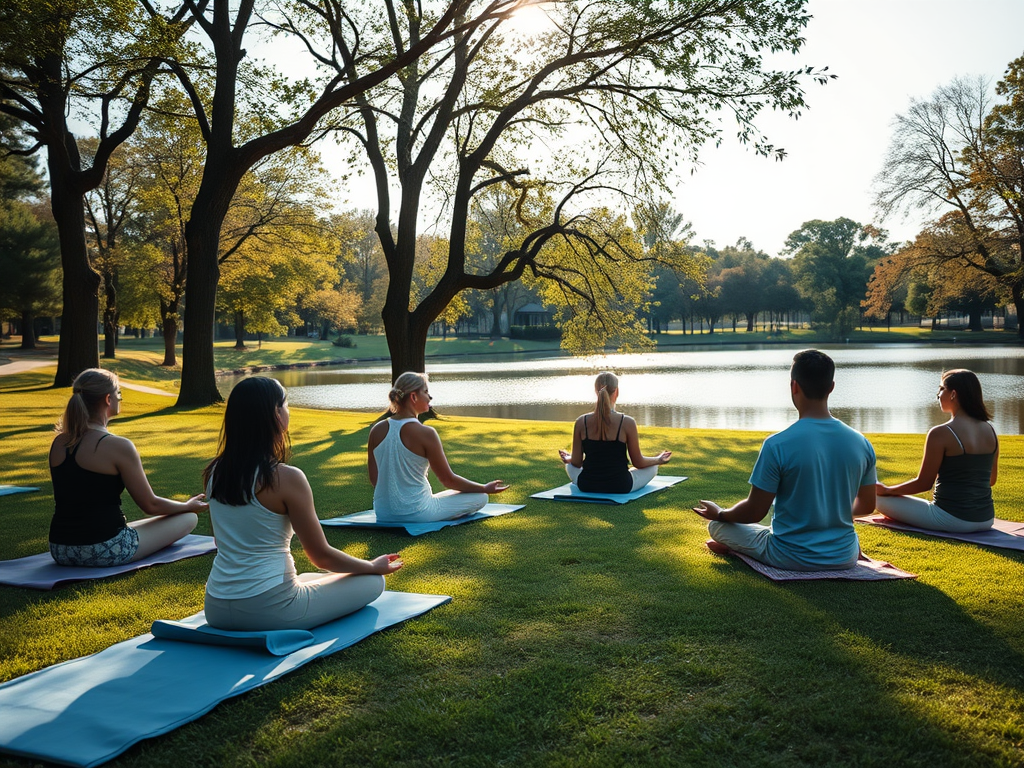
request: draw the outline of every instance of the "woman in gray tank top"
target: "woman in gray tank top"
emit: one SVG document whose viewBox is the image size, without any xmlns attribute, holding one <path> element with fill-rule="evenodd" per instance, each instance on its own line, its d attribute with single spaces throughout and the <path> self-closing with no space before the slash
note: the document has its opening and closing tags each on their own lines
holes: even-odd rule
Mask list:
<svg viewBox="0 0 1024 768">
<path fill-rule="evenodd" d="M 990 423 L 991 416 L 983 401 L 980 381 L 970 370 L 958 369 L 943 373 L 937 396 L 941 410 L 950 415 L 949 421 L 929 430 L 921 466 L 917 478 L 892 486 L 879 483 L 876 487 L 876 508 L 886 517 L 925 529 L 955 532 L 973 532 L 991 528 L 995 516 L 991 488 L 997 481 L 999 447 L 996 433 Z M 933 501 L 929 502 L 912 495 L 931 489 L 934 484 Z"/>
</svg>

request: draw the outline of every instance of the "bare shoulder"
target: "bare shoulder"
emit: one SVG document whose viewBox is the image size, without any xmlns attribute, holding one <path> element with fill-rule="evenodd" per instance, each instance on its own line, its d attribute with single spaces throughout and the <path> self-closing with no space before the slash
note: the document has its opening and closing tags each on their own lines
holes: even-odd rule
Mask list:
<svg viewBox="0 0 1024 768">
<path fill-rule="evenodd" d="M 369 442 L 372 444 L 378 443 L 384 439 L 389 431 L 390 419 L 383 419 L 374 425 L 369 432 Z"/>
<path fill-rule="evenodd" d="M 309 483 L 303 471 L 297 467 L 286 464 L 279 464 L 275 469 L 275 479 L 278 484 L 289 483 Z"/>
</svg>

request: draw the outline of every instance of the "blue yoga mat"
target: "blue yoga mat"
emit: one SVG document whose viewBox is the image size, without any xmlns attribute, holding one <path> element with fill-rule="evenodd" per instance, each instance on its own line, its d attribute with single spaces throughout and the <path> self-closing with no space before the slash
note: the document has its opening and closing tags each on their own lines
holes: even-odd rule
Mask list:
<svg viewBox="0 0 1024 768">
<path fill-rule="evenodd" d="M 154 637 L 182 642 L 243 648 L 257 648 L 276 656 L 285 656 L 316 642 L 313 633 L 307 630 L 274 630 L 245 632 L 241 631 L 226 631 L 211 627 L 203 621 L 197 625 L 195 616 L 183 621 L 158 620 L 152 623 L 151 633 Z"/>
<path fill-rule="evenodd" d="M 118 566 L 102 567 L 78 567 L 57 565 L 48 552 L 12 560 L 0 561 L 0 584 L 36 589 L 49 590 L 58 585 L 76 581 L 105 578 L 146 568 L 154 565 L 168 563 L 216 551 L 214 537 L 189 534 L 173 544 L 143 559 Z"/>
<path fill-rule="evenodd" d="M 451 597 L 386 591 L 377 600 L 355 613 L 311 630 L 312 643 L 287 655 L 274 656 L 259 648 L 200 644 L 155 638 L 151 633 L 116 644 L 96 654 L 55 665 L 0 685 L 0 752 L 81 767 L 95 766 L 114 758 L 139 741 L 174 730 L 208 712 L 221 701 L 266 684 L 316 658 L 339 651 L 383 629 L 422 614 L 449 601 Z M 201 612 L 179 623 L 194 627 L 206 623 Z"/>
<path fill-rule="evenodd" d="M 659 475 L 654 478 L 644 487 L 634 492 L 623 494 L 591 493 L 580 491 L 576 485 L 571 483 L 549 490 L 533 494 L 531 498 L 576 502 L 621 505 L 680 483 L 689 478 L 684 476 L 665 476 Z"/>
<path fill-rule="evenodd" d="M 343 527 L 403 529 L 410 535 L 415 536 L 440 530 L 446 527 L 498 516 L 519 510 L 526 505 L 516 505 L 489 503 L 478 512 L 455 519 L 423 523 L 405 523 L 398 521 L 378 522 L 374 510 L 369 510 L 336 518 L 322 520 L 320 525 L 334 527 Z"/>
<path fill-rule="evenodd" d="M 11 495 L 21 493 L 25 493 L 39 491 L 38 487 L 17 486 L 11 485 L 0 485 L 0 496 Z"/>
</svg>

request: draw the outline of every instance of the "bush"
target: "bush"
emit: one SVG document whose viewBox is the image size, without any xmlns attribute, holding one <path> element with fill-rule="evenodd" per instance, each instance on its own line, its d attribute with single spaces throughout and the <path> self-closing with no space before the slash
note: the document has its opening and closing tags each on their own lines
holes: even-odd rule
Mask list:
<svg viewBox="0 0 1024 768">
<path fill-rule="evenodd" d="M 510 338 L 514 339 L 535 340 L 561 340 L 562 333 L 559 327 L 552 325 L 547 325 L 543 326 L 510 326 Z"/>
<path fill-rule="evenodd" d="M 355 348 L 358 346 L 351 337 L 346 335 L 338 335 L 332 342 L 333 346 L 344 348 Z"/>
</svg>

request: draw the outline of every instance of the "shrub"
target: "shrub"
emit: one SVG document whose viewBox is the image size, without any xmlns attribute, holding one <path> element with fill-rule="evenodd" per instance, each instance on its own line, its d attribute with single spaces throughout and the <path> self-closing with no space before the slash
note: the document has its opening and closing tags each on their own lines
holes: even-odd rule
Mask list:
<svg viewBox="0 0 1024 768">
<path fill-rule="evenodd" d="M 552 325 L 545 325 L 541 326 L 510 326 L 510 338 L 514 339 L 535 340 L 561 340 L 562 333 L 559 327 Z"/>
<path fill-rule="evenodd" d="M 332 342 L 333 346 L 344 348 L 355 348 L 358 346 L 350 336 L 339 334 Z"/>
</svg>

